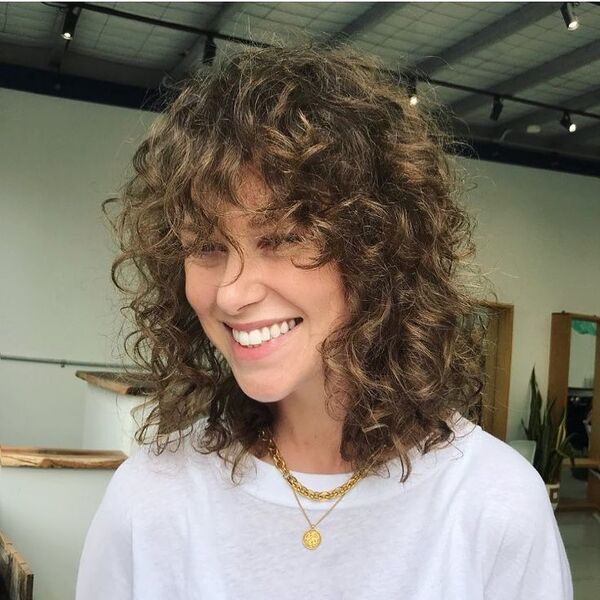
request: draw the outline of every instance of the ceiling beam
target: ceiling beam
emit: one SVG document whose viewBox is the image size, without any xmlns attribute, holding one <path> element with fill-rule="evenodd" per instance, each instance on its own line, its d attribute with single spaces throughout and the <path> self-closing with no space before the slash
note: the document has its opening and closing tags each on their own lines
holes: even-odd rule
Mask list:
<svg viewBox="0 0 600 600">
<path fill-rule="evenodd" d="M 468 125 L 463 122 L 453 121 L 453 134 L 468 144 L 464 147 L 456 147 L 461 155 L 479 160 L 486 160 L 546 169 L 596 176 L 600 173 L 600 149 L 595 149 L 589 146 L 575 144 L 567 149 L 561 145 L 551 146 L 549 137 L 541 138 L 537 135 L 528 135 L 517 132 L 502 140 L 495 140 L 490 138 L 490 128 L 484 126 Z"/>
<path fill-rule="evenodd" d="M 407 6 L 406 2 L 375 2 L 371 7 L 347 24 L 340 30 L 332 35 L 330 41 L 342 41 L 347 38 L 354 36 L 382 22 L 398 11 Z"/>
<path fill-rule="evenodd" d="M 145 68 L 133 65 L 128 65 L 77 53 L 71 51 L 66 54 L 61 65 L 60 73 L 78 76 L 85 72 L 87 78 L 130 86 L 138 86 L 144 88 L 153 88 L 161 78 L 162 72 L 158 70 Z M 43 47 L 28 47 L 6 43 L 0 43 L 0 54 L 3 63 L 55 72 L 55 70 L 48 67 L 48 49 Z"/>
<path fill-rule="evenodd" d="M 507 79 L 493 86 L 493 88 L 487 90 L 485 95 L 481 94 L 473 94 L 452 104 L 450 108 L 456 115 L 463 116 L 489 103 L 489 97 L 504 93 L 511 94 L 527 88 L 530 88 L 540 83 L 557 77 L 600 59 L 600 38 L 586 45 L 523 72 L 516 76 Z"/>
<path fill-rule="evenodd" d="M 64 73 L 64 69 L 59 73 L 46 69 L 37 69 L 19 65 L 0 63 L 0 88 L 4 88 L 45 95 L 104 104 L 112 106 L 119 106 L 155 112 L 161 112 L 164 108 L 164 100 L 157 89 L 127 85 Z"/>
<path fill-rule="evenodd" d="M 509 129 L 514 130 L 525 130 L 529 124 L 542 124 L 557 120 L 563 115 L 557 110 L 543 108 L 531 111 L 522 116 L 506 121 L 502 121 L 495 129 L 494 135 L 500 135 L 502 131 Z M 600 104 L 600 87 L 596 87 L 587 93 L 573 97 L 561 102 L 561 105 L 572 110 L 586 110 Z"/>
<path fill-rule="evenodd" d="M 415 71 L 429 75 L 447 65 L 458 61 L 466 56 L 471 55 L 518 32 L 524 28 L 535 23 L 560 9 L 560 3 L 544 3 L 528 3 L 479 31 L 442 51 L 439 55 L 429 57 L 417 64 Z"/>
<path fill-rule="evenodd" d="M 159 91 L 150 89 L 127 86 L 86 78 L 0 63 L 0 88 L 4 87 L 34 93 L 106 104 L 112 106 L 120 106 L 154 112 L 159 112 L 164 109 Z M 467 137 L 468 145 L 454 145 L 448 150 L 455 154 L 481 160 L 495 161 L 593 176 L 597 177 L 600 172 L 600 153 L 594 153 L 594 149 L 587 148 L 578 156 L 577 149 L 569 150 L 569 154 L 560 151 L 550 151 L 546 148 L 521 147 L 487 139 L 487 127 L 480 131 L 476 128 L 470 127 Z"/>
<path fill-rule="evenodd" d="M 202 66 L 207 38 L 206 36 L 199 36 L 196 41 L 186 52 L 184 57 L 168 71 L 168 75 L 173 81 L 178 81 L 184 78 L 190 73 Z M 219 32 L 221 26 L 243 7 L 243 3 L 237 2 L 224 3 L 219 10 L 210 21 L 202 26 L 204 30 Z"/>
<path fill-rule="evenodd" d="M 166 77 L 174 81 L 178 81 L 185 78 L 188 74 L 198 68 L 198 63 L 202 61 L 203 59 L 207 38 L 206 36 L 200 36 L 191 47 L 186 50 L 180 61 L 175 64 L 172 68 L 167 71 Z"/>
</svg>

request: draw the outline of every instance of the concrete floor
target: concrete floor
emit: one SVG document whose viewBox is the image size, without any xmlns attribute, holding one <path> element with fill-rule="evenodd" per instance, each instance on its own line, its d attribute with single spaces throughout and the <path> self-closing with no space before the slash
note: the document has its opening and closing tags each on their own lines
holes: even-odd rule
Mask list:
<svg viewBox="0 0 600 600">
<path fill-rule="evenodd" d="M 600 600 L 600 511 L 564 512 L 555 513 L 572 572 L 574 591 L 574 600 Z M 570 469 L 564 469 L 561 480 L 561 497 L 576 498 L 585 498 L 587 482 L 572 477 Z"/>
</svg>

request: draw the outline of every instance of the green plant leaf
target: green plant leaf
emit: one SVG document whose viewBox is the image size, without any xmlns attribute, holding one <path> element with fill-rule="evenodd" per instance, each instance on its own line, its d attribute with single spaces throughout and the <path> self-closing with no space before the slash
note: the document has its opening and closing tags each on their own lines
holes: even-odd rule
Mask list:
<svg viewBox="0 0 600 600">
<path fill-rule="evenodd" d="M 529 383 L 530 391 L 530 412 L 527 427 L 523 420 L 520 421 L 528 439 L 536 441 L 536 450 L 533 465 L 546 483 L 553 483 L 560 480 L 561 467 L 564 458 L 570 458 L 573 466 L 575 451 L 570 442 L 572 435 L 566 436 L 566 405 L 562 412 L 560 423 L 556 424 L 553 418 L 553 409 L 556 402 L 555 398 L 547 400 L 544 408 L 542 408 L 543 402 L 533 367 Z"/>
</svg>

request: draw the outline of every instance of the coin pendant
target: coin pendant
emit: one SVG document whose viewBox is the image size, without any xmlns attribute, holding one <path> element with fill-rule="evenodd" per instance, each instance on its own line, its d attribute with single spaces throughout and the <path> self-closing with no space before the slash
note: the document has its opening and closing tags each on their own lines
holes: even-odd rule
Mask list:
<svg viewBox="0 0 600 600">
<path fill-rule="evenodd" d="M 319 532 L 314 528 L 310 528 L 310 529 L 306 531 L 303 537 L 303 543 L 306 548 L 311 550 L 315 549 L 320 545 L 321 541 L 321 536 Z"/>
</svg>

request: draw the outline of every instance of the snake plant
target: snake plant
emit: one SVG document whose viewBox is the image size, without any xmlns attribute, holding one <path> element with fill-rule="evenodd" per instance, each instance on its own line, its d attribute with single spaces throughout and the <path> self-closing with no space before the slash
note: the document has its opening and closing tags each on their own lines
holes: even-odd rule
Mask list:
<svg viewBox="0 0 600 600">
<path fill-rule="evenodd" d="M 566 436 L 566 405 L 563 410 L 560 423 L 556 424 L 551 413 L 556 399 L 546 403 L 546 408 L 542 409 L 542 399 L 537 382 L 534 367 L 530 379 L 530 410 L 528 427 L 520 420 L 528 440 L 534 440 L 537 444 L 533 464 L 546 484 L 559 483 L 563 458 L 569 458 L 574 466 L 575 451 L 570 442 L 573 434 Z"/>
</svg>

